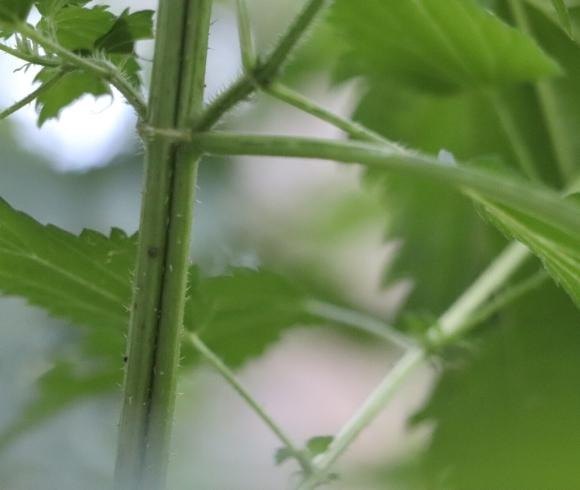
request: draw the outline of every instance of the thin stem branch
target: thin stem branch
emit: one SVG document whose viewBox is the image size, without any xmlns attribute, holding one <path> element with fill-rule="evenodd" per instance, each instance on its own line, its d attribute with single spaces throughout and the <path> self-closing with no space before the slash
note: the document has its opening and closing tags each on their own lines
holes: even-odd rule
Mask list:
<svg viewBox="0 0 580 490">
<path fill-rule="evenodd" d="M 258 61 L 251 72 L 247 72 L 239 78 L 209 105 L 199 121 L 193 128 L 197 131 L 205 131 L 213 127 L 223 115 L 236 105 L 246 99 L 260 87 L 269 85 L 279 73 L 289 56 L 299 43 L 320 13 L 331 2 L 328 0 L 308 0 L 307 4 L 290 25 L 288 29 L 271 52 L 263 61 Z"/>
<path fill-rule="evenodd" d="M 35 42 L 49 53 L 53 53 L 59 56 L 65 64 L 69 64 L 75 67 L 88 71 L 109 82 L 118 89 L 141 118 L 145 117 L 147 111 L 147 107 L 140 92 L 122 77 L 117 68 L 109 64 L 83 57 L 63 47 L 59 44 L 51 39 L 45 36 L 28 24 L 23 23 L 18 26 L 19 33 Z"/>
<path fill-rule="evenodd" d="M 44 93 L 52 87 L 65 75 L 66 71 L 60 71 L 28 95 L 0 113 L 0 120 L 4 119 L 11 115 L 35 100 Z"/>
<path fill-rule="evenodd" d="M 522 182 L 506 179 L 495 174 L 466 167 L 445 164 L 435 158 L 408 152 L 404 155 L 379 146 L 351 141 L 334 141 L 312 138 L 234 134 L 213 132 L 204 134 L 194 134 L 191 140 L 208 153 L 227 155 L 273 156 L 331 160 L 346 163 L 359 163 L 368 166 L 393 171 L 413 177 L 441 183 L 464 190 L 471 190 L 522 211 L 534 214 L 569 232 L 580 233 L 580 217 L 577 206 L 564 200 L 556 193 L 546 188 L 530 183 L 526 186 L 526 191 L 522 193 Z"/>
<path fill-rule="evenodd" d="M 470 330 L 474 327 L 486 321 L 505 307 L 548 281 L 549 276 L 545 270 L 540 271 L 501 292 L 498 296 L 492 299 L 485 305 L 476 311 L 463 325 L 464 330 Z"/>
<path fill-rule="evenodd" d="M 0 42 L 0 51 L 4 52 L 29 63 L 38 65 L 42 66 L 53 67 L 58 67 L 63 65 L 59 60 L 52 58 L 32 55 L 32 54 L 22 52 L 21 50 L 8 46 Z"/>
<path fill-rule="evenodd" d="M 287 87 L 280 83 L 275 82 L 264 89 L 269 95 L 298 109 L 330 124 L 343 131 L 354 139 L 383 145 L 387 148 L 396 151 L 405 152 L 404 148 L 378 134 L 364 126 L 335 114 L 297 92 Z"/>
<path fill-rule="evenodd" d="M 308 313 L 321 319 L 329 321 L 336 324 L 345 325 L 383 339 L 405 350 L 413 347 L 414 343 L 406 336 L 391 326 L 378 319 L 366 314 L 357 311 L 316 300 L 308 300 L 305 304 L 305 309 Z"/>
<path fill-rule="evenodd" d="M 338 433 L 326 452 L 314 459 L 314 472 L 305 478 L 299 486 L 299 490 L 311 490 L 324 481 L 335 462 L 351 445 L 363 430 L 367 428 L 383 410 L 409 376 L 429 358 L 429 347 L 412 347 L 397 363 L 359 409 Z M 500 288 L 518 269 L 529 256 L 526 248 L 518 244 L 511 244 L 449 309 L 427 333 L 427 337 L 442 346 L 449 340 L 466 331 L 464 326 L 472 314 Z"/>
<path fill-rule="evenodd" d="M 564 182 L 568 182 L 578 173 L 578 168 L 574 150 L 567 134 L 567 129 L 565 121 L 560 117 L 561 111 L 558 106 L 557 98 L 552 82 L 540 80 L 533 85 L 536 92 L 541 110 L 543 114 L 550 140 L 551 139 L 557 162 L 562 177 Z M 531 26 L 524 6 L 520 0 L 509 0 L 508 5 L 511 11 L 516 25 L 521 28 L 524 33 L 533 36 L 533 30 Z"/>
<path fill-rule="evenodd" d="M 241 397 L 279 440 L 290 452 L 298 461 L 304 471 L 308 473 L 310 472 L 311 463 L 292 441 L 290 437 L 285 432 L 273 419 L 261 405 L 254 398 L 219 357 L 201 340 L 197 334 L 189 334 L 189 338 L 195 348 L 221 375 L 227 382 Z"/>
<path fill-rule="evenodd" d="M 516 161 L 525 175 L 533 181 L 540 182 L 541 177 L 535 165 L 533 156 L 530 152 L 522 134 L 505 103 L 497 93 L 488 92 L 488 99 L 495 112 L 502 128 L 511 145 L 516 157 Z"/>
<path fill-rule="evenodd" d="M 257 58 L 255 48 L 254 41 L 252 33 L 247 4 L 245 0 L 237 0 L 237 19 L 239 39 L 240 49 L 243 68 L 247 72 L 251 72 L 255 67 Z"/>
</svg>

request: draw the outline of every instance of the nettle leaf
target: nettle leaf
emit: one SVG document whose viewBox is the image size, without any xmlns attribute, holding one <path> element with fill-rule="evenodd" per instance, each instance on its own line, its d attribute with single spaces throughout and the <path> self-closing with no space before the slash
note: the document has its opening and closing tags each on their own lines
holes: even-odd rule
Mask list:
<svg viewBox="0 0 580 490">
<path fill-rule="evenodd" d="M 551 0 L 553 6 L 557 14 L 561 24 L 564 30 L 568 33 L 571 38 L 572 36 L 572 25 L 570 15 L 567 7 L 564 0 Z"/>
<path fill-rule="evenodd" d="M 541 259 L 547 270 L 558 284 L 564 288 L 580 309 L 580 235 L 572 230 L 566 230 L 531 215 L 516 211 L 475 194 L 474 198 L 481 203 L 484 214 L 496 227 L 505 233 L 508 237 L 516 239 L 529 247 L 531 251 Z M 577 210 L 580 216 L 580 204 Z"/>
<path fill-rule="evenodd" d="M 580 468 L 577 463 L 577 449 L 580 445 L 580 391 L 577 386 L 580 375 L 580 313 L 563 292 L 549 283 L 499 313 L 479 338 L 478 347 L 464 352 L 464 358 L 448 364 L 426 405 L 414 422 L 428 421 L 432 435 L 423 459 L 421 488 L 436 490 L 485 490 L 496 489 L 525 490 L 574 489 L 580 479 Z"/>
<path fill-rule="evenodd" d="M 26 20 L 33 4 L 35 0 L 0 0 L 0 23 L 4 23 L 8 25 Z"/>
<path fill-rule="evenodd" d="M 63 8 L 70 6 L 81 6 L 85 5 L 92 0 L 36 0 L 35 4 L 39 12 L 44 16 L 50 16 L 55 14 Z"/>
<path fill-rule="evenodd" d="M 153 19 L 154 11 L 150 10 L 146 10 L 130 13 L 128 8 L 118 18 L 110 30 L 102 37 L 96 41 L 95 46 L 98 49 L 103 50 L 109 53 L 119 53 L 128 54 L 134 52 L 135 41 L 149 39 L 153 39 Z"/>
<path fill-rule="evenodd" d="M 350 0 L 336 0 L 333 18 L 340 33 L 345 37 L 352 54 L 351 61 L 360 74 L 385 79 L 396 79 L 423 88 L 445 91 L 502 85 L 558 75 L 560 70 L 556 62 L 546 55 L 532 39 L 512 28 L 471 0 L 366 0 L 364 9 Z"/>
<path fill-rule="evenodd" d="M 113 391 L 121 381 L 123 358 L 131 297 L 131 277 L 136 255 L 136 236 L 128 236 L 120 230 L 113 230 L 109 237 L 87 229 L 77 236 L 50 225 L 42 225 L 26 214 L 16 211 L 0 198 L 0 294 L 26 298 L 30 303 L 78 326 L 83 334 L 76 355 L 92 368 L 80 371 L 73 369 L 68 358 L 59 360 L 41 381 L 39 397 L 24 409 L 20 418 L 0 436 L 0 448 L 5 438 L 10 439 L 69 405 L 85 397 Z M 234 269 L 219 277 L 203 277 L 195 266 L 190 269 L 190 288 L 185 323 L 187 329 L 198 331 L 202 339 L 230 366 L 235 367 L 258 355 L 279 338 L 283 331 L 312 319 L 302 311 L 306 293 L 280 275 L 262 270 Z M 187 341 L 184 345 L 184 364 L 191 366 L 200 359 Z M 97 381 L 93 390 L 91 383 Z"/>
<path fill-rule="evenodd" d="M 93 74 L 82 70 L 75 70 L 64 74 L 55 84 L 45 91 L 37 98 L 36 105 L 39 112 L 38 119 L 38 125 L 42 126 L 47 120 L 59 117 L 60 111 L 83 96 L 89 94 L 97 97 L 105 95 L 111 95 L 111 90 L 108 84 Z M 41 82 L 45 82 L 53 78 L 59 69 L 46 67 L 40 71 L 35 80 Z"/>
<path fill-rule="evenodd" d="M 72 5 L 61 9 L 53 16 L 46 19 L 49 29 L 53 29 L 57 40 L 64 47 L 73 51 L 84 50 L 92 50 L 97 40 L 107 33 L 112 28 L 115 23 L 115 16 L 104 7 L 95 7 L 90 9 Z M 37 26 L 42 30 L 44 27 L 44 20 Z"/>
<path fill-rule="evenodd" d="M 235 367 L 243 363 L 246 359 L 259 356 L 267 346 L 278 340 L 280 336 L 288 327 L 307 323 L 312 317 L 304 312 L 303 306 L 306 296 L 305 292 L 293 283 L 270 271 L 247 269 L 235 269 L 223 276 L 200 278 L 196 270 L 192 271 L 191 291 L 185 315 L 186 328 L 195 329 L 207 345 L 214 351 L 229 365 Z"/>
<path fill-rule="evenodd" d="M 29 302 L 46 310 L 51 314 L 77 324 L 122 331 L 126 328 L 128 299 L 131 291 L 128 273 L 134 261 L 135 237 L 129 237 L 119 230 L 113 230 L 109 238 L 92 231 L 85 231 L 78 237 L 51 225 L 44 226 L 25 214 L 14 210 L 4 201 L 0 199 L 0 288 L 3 294 L 25 297 Z"/>
</svg>

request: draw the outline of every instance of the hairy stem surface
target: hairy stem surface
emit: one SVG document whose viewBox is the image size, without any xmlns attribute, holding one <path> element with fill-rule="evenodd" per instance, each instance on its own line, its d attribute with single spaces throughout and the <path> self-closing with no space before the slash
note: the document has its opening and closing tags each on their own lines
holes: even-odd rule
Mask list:
<svg viewBox="0 0 580 490">
<path fill-rule="evenodd" d="M 181 145 L 161 133 L 156 133 L 146 141 L 147 156 L 136 274 L 129 332 L 127 362 L 115 479 L 115 490 L 160 490 L 164 489 L 169 452 L 188 266 L 195 184 L 199 154 L 191 145 Z M 211 0 L 162 0 L 158 10 L 157 35 L 147 125 L 154 128 L 177 130 L 191 127 L 200 113 L 203 99 L 207 47 L 211 10 Z"/>
</svg>

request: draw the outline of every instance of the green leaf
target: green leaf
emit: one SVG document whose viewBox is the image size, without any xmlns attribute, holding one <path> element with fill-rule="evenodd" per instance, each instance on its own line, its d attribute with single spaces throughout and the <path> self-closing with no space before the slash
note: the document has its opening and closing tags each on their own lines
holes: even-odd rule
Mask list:
<svg viewBox="0 0 580 490">
<path fill-rule="evenodd" d="M 568 34 L 571 38 L 573 36 L 572 31 L 572 27 L 570 15 L 568 9 L 563 0 L 551 0 L 554 8 L 559 18 L 561 24 L 564 29 Z"/>
<path fill-rule="evenodd" d="M 53 16 L 43 20 L 37 28 L 49 32 L 53 30 L 59 43 L 64 47 L 73 51 L 86 50 L 92 50 L 97 40 L 109 32 L 115 23 L 115 16 L 104 7 L 95 7 L 91 9 L 84 8 L 79 6 L 72 5 L 61 9 Z"/>
<path fill-rule="evenodd" d="M 280 335 L 289 327 L 307 323 L 312 317 L 304 312 L 303 305 L 307 295 L 302 289 L 278 274 L 264 270 L 241 269 L 235 269 L 223 276 L 205 278 L 201 278 L 196 270 L 192 271 L 190 283 L 192 290 L 186 309 L 185 320 L 186 328 L 193 329 L 199 333 L 203 341 L 229 365 L 235 367 L 243 363 L 246 359 L 256 357 L 263 353 L 264 349 L 279 339 Z"/>
<path fill-rule="evenodd" d="M 325 452 L 333 441 L 335 437 L 331 436 L 317 436 L 308 440 L 306 445 L 306 449 L 308 450 L 312 457 L 314 457 Z"/>
<path fill-rule="evenodd" d="M 18 22 L 25 21 L 35 0 L 0 0 L 0 22 L 10 25 Z"/>
<path fill-rule="evenodd" d="M 572 230 L 564 230 L 535 216 L 516 211 L 507 207 L 493 202 L 474 193 L 474 198 L 481 203 L 484 214 L 499 229 L 509 237 L 516 239 L 529 247 L 532 252 L 541 259 L 547 270 L 556 282 L 562 286 L 580 309 L 580 235 Z M 577 210 L 580 216 L 580 204 Z"/>
<path fill-rule="evenodd" d="M 76 372 L 69 367 L 70 361 L 59 361 L 41 382 L 40 396 L 22 411 L 22 417 L 0 437 L 0 447 L 4 438 L 10 439 L 81 398 L 113 390 L 121 380 L 125 334 L 128 325 L 131 296 L 131 279 L 136 253 L 136 237 L 115 229 L 109 237 L 86 229 L 78 237 L 51 225 L 44 226 L 25 214 L 17 211 L 0 198 L 0 294 L 24 297 L 32 304 L 79 326 L 83 334 L 75 356 L 93 367 L 87 372 Z M 227 275 L 207 278 L 201 275 L 195 266 L 190 271 L 190 293 L 186 313 L 185 328 L 198 331 L 203 341 L 231 366 L 236 367 L 251 358 L 258 356 L 286 330 L 311 318 L 303 312 L 304 292 L 285 278 L 272 272 L 261 270 L 233 269 Z M 187 341 L 184 345 L 184 364 L 190 366 L 199 360 Z M 94 389 L 84 384 L 99 380 Z"/>
<path fill-rule="evenodd" d="M 0 288 L 3 294 L 25 297 L 33 304 L 46 310 L 51 314 L 80 325 L 88 325 L 113 331 L 122 331 L 126 328 L 128 299 L 131 291 L 129 279 L 129 273 L 134 261 L 135 237 L 129 237 L 119 230 L 113 230 L 110 238 L 92 231 L 85 231 L 78 237 L 50 225 L 44 226 L 25 214 L 14 210 L 4 200 L 0 200 Z"/>
<path fill-rule="evenodd" d="M 111 53 L 122 53 L 126 54 L 133 53 L 135 41 L 149 39 L 153 39 L 153 19 L 154 11 L 150 10 L 146 10 L 135 12 L 130 14 L 127 8 L 117 19 L 115 23 L 109 31 L 95 43 L 95 48 Z"/>
<path fill-rule="evenodd" d="M 502 22 L 499 18 L 480 7 L 472 0 L 366 0 L 364 9 L 350 0 L 336 0 L 333 17 L 340 33 L 346 40 L 351 52 L 350 60 L 356 73 L 383 80 L 396 79 L 418 87 L 444 91 L 506 85 L 561 74 L 556 62 L 546 55 L 533 40 Z"/>
<path fill-rule="evenodd" d="M 437 490 L 485 490 L 496 489 L 525 490 L 574 489 L 580 479 L 580 469 L 577 463 L 577 449 L 580 444 L 580 392 L 577 388 L 580 377 L 580 313 L 563 293 L 550 283 L 546 285 L 499 314 L 479 339 L 476 348 L 446 368 L 426 406 L 415 420 L 428 422 L 432 435 L 423 459 L 423 480 L 418 488 Z"/>
<path fill-rule="evenodd" d="M 60 10 L 66 7 L 71 6 L 82 6 L 90 2 L 92 0 L 36 0 L 36 6 L 40 13 L 44 16 L 51 16 L 55 14 Z"/>
<path fill-rule="evenodd" d="M 85 71 L 75 70 L 67 73 L 56 83 L 51 87 L 40 95 L 37 100 L 37 109 L 39 110 L 38 123 L 39 127 L 43 125 L 47 120 L 58 117 L 60 111 L 86 94 L 90 94 L 96 97 L 111 94 L 109 86 L 99 78 L 93 74 Z M 53 77 L 58 69 L 52 68 L 43 68 L 36 77 L 36 81 L 45 82 Z"/>
</svg>

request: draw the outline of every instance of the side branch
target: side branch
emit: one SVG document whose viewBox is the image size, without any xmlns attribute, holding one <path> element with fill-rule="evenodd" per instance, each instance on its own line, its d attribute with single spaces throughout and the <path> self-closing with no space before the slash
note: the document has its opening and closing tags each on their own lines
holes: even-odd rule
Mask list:
<svg viewBox="0 0 580 490">
<path fill-rule="evenodd" d="M 521 211 L 536 215 L 565 230 L 580 234 L 580 217 L 577 206 L 564 200 L 556 193 L 539 185 L 506 179 L 496 174 L 471 168 L 446 164 L 435 158 L 408 151 L 403 153 L 379 146 L 365 143 L 294 137 L 233 134 L 213 132 L 204 134 L 193 134 L 192 142 L 208 153 L 227 155 L 269 156 L 331 160 L 344 163 L 358 163 L 368 166 L 396 172 L 418 178 L 434 181 L 463 190 L 474 191 Z M 522 192 L 522 185 L 526 185 L 526 192 Z"/>
<path fill-rule="evenodd" d="M 246 99 L 260 87 L 268 86 L 279 73 L 289 56 L 299 43 L 320 13 L 329 4 L 329 0 L 310 0 L 294 20 L 271 52 L 262 61 L 258 61 L 253 69 L 247 72 L 239 78 L 207 107 L 203 115 L 194 127 L 196 131 L 205 131 L 213 127 L 224 114 L 236 105 Z"/>
</svg>

